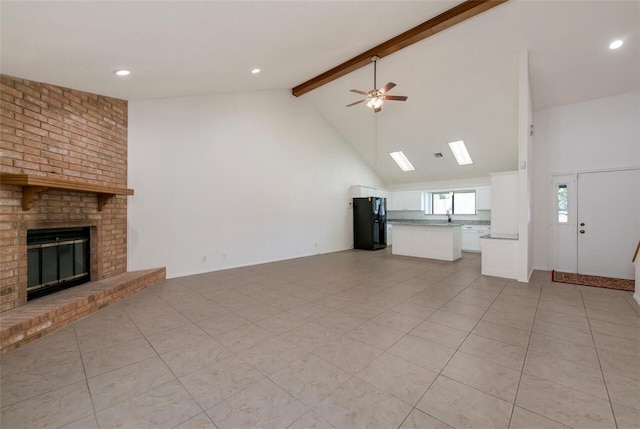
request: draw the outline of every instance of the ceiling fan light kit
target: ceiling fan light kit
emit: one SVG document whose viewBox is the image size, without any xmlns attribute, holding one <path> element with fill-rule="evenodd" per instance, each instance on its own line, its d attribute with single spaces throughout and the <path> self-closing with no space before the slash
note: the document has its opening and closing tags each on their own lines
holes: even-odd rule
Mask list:
<svg viewBox="0 0 640 429">
<path fill-rule="evenodd" d="M 367 92 L 355 89 L 349 91 L 359 94 L 368 96 L 365 98 L 357 101 L 346 106 L 347 108 L 366 101 L 366 106 L 373 109 L 376 114 L 381 111 L 385 100 L 396 101 L 406 101 L 408 97 L 406 96 L 398 96 L 386 95 L 387 92 L 396 86 L 396 84 L 392 82 L 387 83 L 385 86 L 379 89 L 377 87 L 377 61 L 379 60 L 379 56 L 373 56 L 372 60 L 374 64 L 374 89 Z"/>
<path fill-rule="evenodd" d="M 381 109 L 381 108 L 383 104 L 384 100 L 381 96 L 377 95 L 370 97 L 366 105 L 370 108 L 377 109 Z"/>
</svg>

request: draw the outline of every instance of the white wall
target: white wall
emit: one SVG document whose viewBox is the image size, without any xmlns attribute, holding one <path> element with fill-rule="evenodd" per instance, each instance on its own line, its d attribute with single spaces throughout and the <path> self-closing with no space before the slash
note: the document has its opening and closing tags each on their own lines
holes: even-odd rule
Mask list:
<svg viewBox="0 0 640 429">
<path fill-rule="evenodd" d="M 534 232 L 532 221 L 533 181 L 533 170 L 531 166 L 533 159 L 533 137 L 530 131 L 533 124 L 533 106 L 530 83 L 529 70 L 529 57 L 528 52 L 524 52 L 519 58 L 518 133 L 519 158 L 518 183 L 518 231 L 519 237 L 518 250 L 518 269 L 517 280 L 521 282 L 528 282 L 533 272 Z"/>
<path fill-rule="evenodd" d="M 534 178 L 534 216 L 533 220 L 535 233 L 534 254 L 534 268 L 544 270 L 549 269 L 549 200 L 548 194 L 551 174 L 562 174 L 640 166 L 640 90 L 626 94 L 543 110 L 535 113 Z"/>
<path fill-rule="evenodd" d="M 519 187 L 519 171 L 509 171 L 507 172 L 501 172 L 491 173 L 491 204 L 492 208 L 491 215 L 491 219 L 492 233 L 505 234 L 520 234 L 520 211 L 519 202 L 521 189 Z"/>
<path fill-rule="evenodd" d="M 640 285 L 640 255 L 636 255 L 635 264 L 635 286 Z M 635 291 L 633 296 L 637 303 L 640 304 L 640 287 L 635 287 Z M 640 202 L 640 185 L 638 188 L 638 199 Z"/>
<path fill-rule="evenodd" d="M 635 264 L 635 283 L 636 285 L 640 284 L 640 259 L 636 259 Z M 636 289 L 633 296 L 636 301 L 639 305 L 640 303 L 640 288 L 636 288 Z"/>
<path fill-rule="evenodd" d="M 372 171 L 356 154 L 303 99 L 295 99 L 286 91 L 197 96 L 129 102 L 129 186 L 135 190 L 135 195 L 129 199 L 128 218 L 128 269 L 133 270 L 166 265 L 168 277 L 172 277 L 352 248 L 352 213 L 349 207 L 349 187 L 357 182 L 379 187 L 379 182 Z"/>
</svg>

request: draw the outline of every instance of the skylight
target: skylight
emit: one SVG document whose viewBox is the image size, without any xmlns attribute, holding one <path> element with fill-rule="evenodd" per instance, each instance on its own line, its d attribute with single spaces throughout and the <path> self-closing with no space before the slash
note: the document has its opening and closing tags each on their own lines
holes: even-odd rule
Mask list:
<svg viewBox="0 0 640 429">
<path fill-rule="evenodd" d="M 407 158 L 402 151 L 396 151 L 398 152 L 393 152 L 389 153 L 389 154 L 400 168 L 404 171 L 411 171 L 415 170 L 415 168 Z"/>
<path fill-rule="evenodd" d="M 448 144 L 455 158 L 459 165 L 465 165 L 474 164 L 467 149 L 464 143 L 461 139 L 460 141 L 449 142 Z"/>
</svg>

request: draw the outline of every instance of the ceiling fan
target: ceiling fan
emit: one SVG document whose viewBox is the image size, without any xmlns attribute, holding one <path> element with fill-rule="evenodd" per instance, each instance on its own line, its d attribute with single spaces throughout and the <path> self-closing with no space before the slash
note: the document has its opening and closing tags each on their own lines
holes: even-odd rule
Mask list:
<svg viewBox="0 0 640 429">
<path fill-rule="evenodd" d="M 367 92 L 355 89 L 351 89 L 350 91 L 358 94 L 366 95 L 368 97 L 347 105 L 345 107 L 350 107 L 363 102 L 366 102 L 367 107 L 372 108 L 376 114 L 381 111 L 384 100 L 397 101 L 406 101 L 408 97 L 406 96 L 402 96 L 386 95 L 387 92 L 397 85 L 392 82 L 387 83 L 386 85 L 379 89 L 378 90 L 376 81 L 377 75 L 377 60 L 379 60 L 379 56 L 373 56 L 372 60 L 374 64 L 374 89 Z"/>
</svg>

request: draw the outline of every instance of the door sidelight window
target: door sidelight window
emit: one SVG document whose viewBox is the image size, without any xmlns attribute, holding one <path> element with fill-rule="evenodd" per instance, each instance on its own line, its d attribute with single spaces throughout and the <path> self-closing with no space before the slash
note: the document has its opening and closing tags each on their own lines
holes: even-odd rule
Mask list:
<svg viewBox="0 0 640 429">
<path fill-rule="evenodd" d="M 568 211 L 569 207 L 568 202 L 568 188 L 566 183 L 557 185 L 557 221 L 559 224 L 568 223 Z"/>
</svg>

